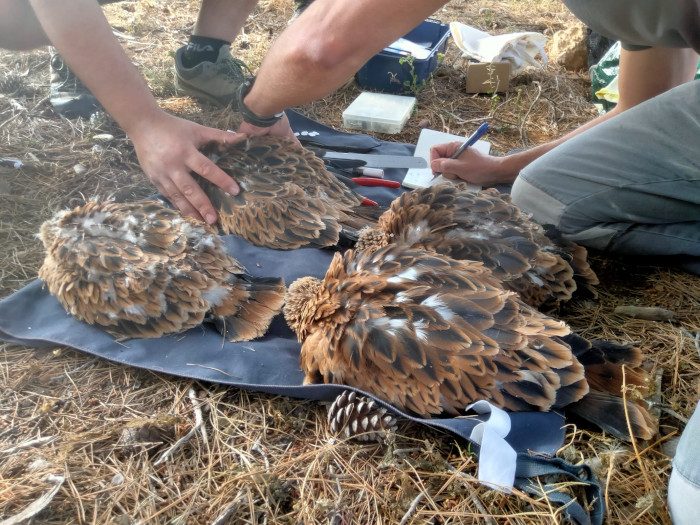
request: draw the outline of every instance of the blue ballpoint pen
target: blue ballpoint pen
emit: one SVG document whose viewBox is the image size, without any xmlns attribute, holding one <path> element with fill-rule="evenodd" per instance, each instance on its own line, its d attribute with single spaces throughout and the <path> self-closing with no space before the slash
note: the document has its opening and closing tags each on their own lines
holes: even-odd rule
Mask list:
<svg viewBox="0 0 700 525">
<path fill-rule="evenodd" d="M 468 147 L 473 146 L 485 133 L 488 129 L 488 122 L 483 122 L 467 139 L 455 152 L 450 158 L 455 159 Z"/>
<path fill-rule="evenodd" d="M 483 122 L 466 140 L 455 152 L 450 158 L 455 159 L 467 148 L 474 145 L 486 132 L 488 129 L 488 122 Z M 442 173 L 434 173 L 434 177 L 440 176 Z"/>
</svg>

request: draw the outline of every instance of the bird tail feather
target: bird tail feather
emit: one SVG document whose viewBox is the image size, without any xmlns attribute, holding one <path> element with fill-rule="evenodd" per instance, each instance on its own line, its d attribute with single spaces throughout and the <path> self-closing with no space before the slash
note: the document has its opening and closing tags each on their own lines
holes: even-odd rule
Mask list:
<svg viewBox="0 0 700 525">
<path fill-rule="evenodd" d="M 211 310 L 214 323 L 218 331 L 231 342 L 248 341 L 263 336 L 267 331 L 274 317 L 280 313 L 284 302 L 285 284 L 283 278 L 255 278 L 249 277 L 249 282 L 243 283 L 242 287 L 238 283 L 233 293 L 228 297 L 229 301 Z"/>
<path fill-rule="evenodd" d="M 641 368 L 642 355 L 639 349 L 628 345 L 620 345 L 606 341 L 589 341 L 575 334 L 571 334 L 563 338 L 572 348 L 573 353 L 582 364 L 590 390 L 582 399 L 566 407 L 567 411 L 595 424 L 620 439 L 630 441 L 630 428 L 633 438 L 648 440 L 658 433 L 658 424 L 651 415 L 643 398 L 649 395 L 651 380 L 650 374 Z"/>
<path fill-rule="evenodd" d="M 631 441 L 630 432 L 635 439 L 650 440 L 658 433 L 658 423 L 652 418 L 644 401 L 627 399 L 604 392 L 592 390 L 577 403 L 567 406 L 566 410 L 594 424 L 618 438 L 627 441 Z"/>
<path fill-rule="evenodd" d="M 366 228 L 376 228 L 379 218 L 389 207 L 384 206 L 353 206 L 340 220 L 342 227 L 339 236 L 338 246 L 342 248 L 353 248 L 358 239 L 360 231 Z"/>
</svg>

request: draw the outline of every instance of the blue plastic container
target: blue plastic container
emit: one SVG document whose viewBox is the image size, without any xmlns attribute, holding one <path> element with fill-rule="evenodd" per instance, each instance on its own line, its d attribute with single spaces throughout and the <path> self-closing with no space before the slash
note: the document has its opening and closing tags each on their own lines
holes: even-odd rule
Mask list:
<svg viewBox="0 0 700 525">
<path fill-rule="evenodd" d="M 423 88 L 429 80 L 432 73 L 438 65 L 441 54 L 445 51 L 450 32 L 448 24 L 442 24 L 440 20 L 429 18 L 407 34 L 403 38 L 429 50 L 428 58 L 412 58 L 413 73 L 409 61 L 401 63 L 401 59 L 409 55 L 406 52 L 388 47 L 369 60 L 355 75 L 356 81 L 360 88 L 397 94 L 415 94 Z"/>
</svg>

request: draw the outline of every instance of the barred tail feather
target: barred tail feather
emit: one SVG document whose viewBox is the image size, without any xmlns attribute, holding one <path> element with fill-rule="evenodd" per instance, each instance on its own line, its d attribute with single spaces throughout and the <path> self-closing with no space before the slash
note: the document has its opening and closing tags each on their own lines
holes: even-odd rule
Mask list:
<svg viewBox="0 0 700 525">
<path fill-rule="evenodd" d="M 626 409 L 622 398 L 605 392 L 595 391 L 590 391 L 583 399 L 566 407 L 567 412 L 572 413 L 594 424 L 618 438 L 623 440 L 630 441 L 630 427 L 633 435 L 636 439 L 648 440 L 653 438 L 658 432 L 658 424 L 651 416 L 643 401 L 626 400 Z"/>
<path fill-rule="evenodd" d="M 621 439 L 629 440 L 628 417 L 634 438 L 647 440 L 652 438 L 658 431 L 658 426 L 649 413 L 646 403 L 639 398 L 648 396 L 651 382 L 651 375 L 641 368 L 642 355 L 640 349 L 626 345 L 620 345 L 607 341 L 589 341 L 575 334 L 570 334 L 562 338 L 571 346 L 574 354 L 583 366 L 586 380 L 591 391 L 581 400 L 566 407 L 567 410 L 595 424 Z M 623 400 L 623 386 L 626 390 L 626 412 Z"/>
<path fill-rule="evenodd" d="M 212 310 L 212 317 L 217 330 L 231 342 L 246 341 L 261 337 L 266 333 L 274 317 L 280 313 L 284 302 L 285 286 L 283 278 L 250 278 L 251 282 L 243 284 L 247 297 L 238 303 L 234 313 L 222 312 L 223 307 Z"/>
</svg>

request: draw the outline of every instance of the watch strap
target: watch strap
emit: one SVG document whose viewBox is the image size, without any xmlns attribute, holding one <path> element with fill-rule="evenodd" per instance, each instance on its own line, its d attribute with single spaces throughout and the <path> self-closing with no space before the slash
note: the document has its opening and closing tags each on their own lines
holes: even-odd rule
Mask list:
<svg viewBox="0 0 700 525">
<path fill-rule="evenodd" d="M 277 123 L 284 115 L 284 111 L 272 116 L 266 117 L 261 117 L 257 115 L 246 106 L 243 99 L 244 99 L 251 89 L 255 81 L 255 77 L 246 79 L 239 87 L 236 93 L 237 110 L 241 113 L 244 121 L 258 127 L 270 127 Z"/>
</svg>

